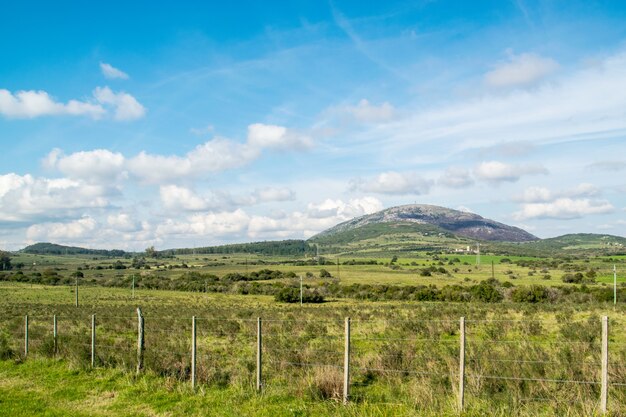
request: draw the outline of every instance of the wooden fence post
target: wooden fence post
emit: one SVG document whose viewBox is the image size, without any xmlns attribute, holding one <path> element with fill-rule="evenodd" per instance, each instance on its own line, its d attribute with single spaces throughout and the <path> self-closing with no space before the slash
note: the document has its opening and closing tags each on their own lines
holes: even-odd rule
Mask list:
<svg viewBox="0 0 626 417">
<path fill-rule="evenodd" d="M 58 353 L 58 338 L 57 321 L 57 317 L 55 314 L 53 317 L 53 351 L 55 355 Z"/>
<path fill-rule="evenodd" d="M 28 315 L 25 315 L 24 327 L 25 331 L 24 341 L 25 343 L 24 352 L 25 356 L 28 356 L 29 350 L 29 319 Z"/>
<path fill-rule="evenodd" d="M 191 384 L 193 389 L 195 390 L 196 384 L 196 318 L 194 315 L 192 318 L 192 337 L 191 360 Z"/>
<path fill-rule="evenodd" d="M 138 334 L 137 357 L 137 373 L 140 373 L 142 371 L 144 364 L 143 365 L 144 359 L 144 318 L 140 308 L 137 308 L 138 324 Z"/>
<path fill-rule="evenodd" d="M 458 404 L 459 410 L 461 413 L 464 409 L 464 399 L 465 377 L 465 317 L 460 317 L 460 341 L 459 364 L 459 381 Z"/>
<path fill-rule="evenodd" d="M 260 392 L 262 388 L 262 321 L 259 316 L 257 319 L 257 362 L 256 385 L 256 389 Z"/>
<path fill-rule="evenodd" d="M 92 313 L 91 322 L 91 367 L 93 368 L 95 367 L 96 351 L 96 315 Z"/>
<path fill-rule="evenodd" d="M 603 414 L 607 414 L 608 386 L 608 317 L 603 315 L 602 320 L 602 343 L 601 354 L 602 352 L 601 365 L 601 411 Z"/>
<path fill-rule="evenodd" d="M 345 337 L 344 360 L 344 373 L 343 396 L 343 403 L 347 404 L 349 400 L 350 378 L 350 318 L 346 316 L 345 321 Z"/>
</svg>

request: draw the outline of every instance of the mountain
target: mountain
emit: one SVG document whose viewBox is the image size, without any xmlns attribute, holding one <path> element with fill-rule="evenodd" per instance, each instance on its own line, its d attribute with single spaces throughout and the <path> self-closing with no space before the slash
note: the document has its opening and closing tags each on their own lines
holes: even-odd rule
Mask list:
<svg viewBox="0 0 626 417">
<path fill-rule="evenodd" d="M 423 234 L 436 234 L 443 237 L 460 237 L 475 240 L 507 242 L 527 242 L 539 240 L 537 237 L 519 228 L 511 226 L 488 219 L 476 214 L 432 205 L 414 204 L 389 208 L 372 214 L 366 215 L 341 223 L 314 236 L 309 240 L 314 243 L 340 243 L 358 239 L 374 238 L 383 234 L 400 230 L 419 232 Z"/>
</svg>

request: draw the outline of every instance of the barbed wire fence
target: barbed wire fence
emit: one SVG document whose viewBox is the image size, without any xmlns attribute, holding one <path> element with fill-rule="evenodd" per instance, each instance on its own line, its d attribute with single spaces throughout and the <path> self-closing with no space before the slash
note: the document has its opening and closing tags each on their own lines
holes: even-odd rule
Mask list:
<svg viewBox="0 0 626 417">
<path fill-rule="evenodd" d="M 187 381 L 195 391 L 211 383 L 219 386 L 240 383 L 262 392 L 277 383 L 308 391 L 316 399 L 394 405 L 401 398 L 414 405 L 440 401 L 432 392 L 448 394 L 461 412 L 472 401 L 484 396 L 504 398 L 517 403 L 549 401 L 566 405 L 583 397 L 595 403 L 595 412 L 608 413 L 612 400 L 616 410 L 624 405 L 626 389 L 626 343 L 619 333 L 611 339 L 608 316 L 602 316 L 600 320 L 566 323 L 561 327 L 561 337 L 547 336 L 541 331 L 554 324 L 543 320 L 474 320 L 463 318 L 446 320 L 365 318 L 325 319 L 244 318 L 208 317 L 144 316 L 139 308 L 135 316 L 93 315 L 86 316 L 56 315 L 4 316 L 2 331 L 10 335 L 14 353 L 25 361 L 34 354 L 69 359 L 92 368 L 106 366 L 119 367 L 140 373 L 150 369 L 165 377 Z M 383 383 L 398 395 L 367 391 L 368 386 Z"/>
</svg>

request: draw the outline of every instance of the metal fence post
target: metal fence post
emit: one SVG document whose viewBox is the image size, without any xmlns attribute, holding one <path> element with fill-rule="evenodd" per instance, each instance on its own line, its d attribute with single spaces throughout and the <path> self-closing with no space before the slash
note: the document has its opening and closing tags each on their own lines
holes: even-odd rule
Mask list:
<svg viewBox="0 0 626 417">
<path fill-rule="evenodd" d="M 459 363 L 459 381 L 458 404 L 459 410 L 462 412 L 464 408 L 464 400 L 465 378 L 465 317 L 460 317 L 460 340 Z"/>
<path fill-rule="evenodd" d="M 256 387 L 257 391 L 261 391 L 262 385 L 262 321 L 260 317 L 258 317 L 257 320 L 257 364 L 256 383 Z"/>
<path fill-rule="evenodd" d="M 601 373 L 601 411 L 603 414 L 607 414 L 608 386 L 608 317 L 603 315 L 602 320 L 602 346 L 601 350 L 602 354 Z"/>
<path fill-rule="evenodd" d="M 344 361 L 344 368 L 343 401 L 344 404 L 347 404 L 349 400 L 350 378 L 350 318 L 346 316 L 345 321 L 345 338 Z"/>
</svg>

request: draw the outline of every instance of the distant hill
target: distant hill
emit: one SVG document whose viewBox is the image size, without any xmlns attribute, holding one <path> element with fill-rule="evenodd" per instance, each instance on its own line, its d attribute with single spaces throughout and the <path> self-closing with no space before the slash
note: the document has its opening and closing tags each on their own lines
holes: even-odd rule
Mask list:
<svg viewBox="0 0 626 417">
<path fill-rule="evenodd" d="M 32 254 L 64 255 L 78 255 L 76 254 L 115 257 L 121 257 L 132 254 L 121 250 L 116 250 L 90 249 L 79 247 L 67 246 L 51 243 L 43 242 L 41 243 L 37 243 L 23 248 L 20 252 Z"/>
<path fill-rule="evenodd" d="M 362 216 L 339 224 L 312 237 L 309 241 L 314 242 L 332 242 L 339 243 L 348 239 L 357 239 L 370 238 L 377 233 L 381 234 L 400 229 L 409 229 L 422 233 L 435 233 L 450 237 L 454 236 L 485 241 L 522 242 L 537 241 L 537 237 L 521 229 L 491 220 L 475 214 L 432 205 L 413 204 L 394 207 L 371 214 Z"/>
<path fill-rule="evenodd" d="M 607 234 L 599 234 L 582 233 L 578 234 L 568 234 L 558 237 L 543 239 L 532 243 L 528 246 L 541 250 L 547 250 L 551 251 L 556 250 L 567 252 L 577 251 L 604 250 L 612 252 L 626 252 L 626 238 Z"/>
<path fill-rule="evenodd" d="M 304 240 L 283 240 L 281 241 L 265 241 L 204 247 L 194 248 L 184 248 L 164 250 L 159 252 L 168 255 L 208 254 L 248 253 L 269 256 L 273 255 L 288 256 L 302 256 L 306 254 L 313 254 L 316 249 Z"/>
</svg>

